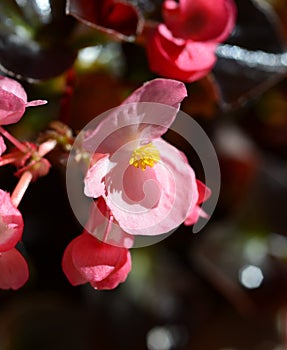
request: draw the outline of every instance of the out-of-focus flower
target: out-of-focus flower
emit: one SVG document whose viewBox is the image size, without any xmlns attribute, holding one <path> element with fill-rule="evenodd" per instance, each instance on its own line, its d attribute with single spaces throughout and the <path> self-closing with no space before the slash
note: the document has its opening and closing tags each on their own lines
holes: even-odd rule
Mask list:
<svg viewBox="0 0 287 350">
<path fill-rule="evenodd" d="M 36 100 L 27 102 L 27 95 L 23 87 L 16 81 L 10 78 L 6 77 L 0 76 L 0 125 L 4 125 L 11 124 L 18 122 L 24 114 L 26 107 L 42 105 L 48 102 L 44 100 Z"/>
<path fill-rule="evenodd" d="M 125 1 L 113 0 L 67 0 L 66 13 L 73 16 L 84 23 L 101 31 L 115 36 L 121 39 L 128 39 L 136 36 L 140 31 L 142 27 L 142 20 L 141 15 L 135 6 Z"/>
<path fill-rule="evenodd" d="M 111 289 L 115 288 L 121 283 L 125 281 L 131 269 L 131 256 L 129 250 L 125 248 L 118 247 L 104 243 L 100 241 L 85 231 L 83 233 L 71 241 L 64 253 L 62 263 L 62 267 L 65 274 L 70 283 L 75 286 L 81 284 L 90 283 L 93 288 L 98 289 Z"/>
<path fill-rule="evenodd" d="M 4 252 L 9 250 L 13 248 L 18 242 L 21 239 L 24 226 L 22 216 L 20 212 L 13 204 L 10 195 L 6 192 L 0 189 L 0 252 Z"/>
<path fill-rule="evenodd" d="M 213 1 L 209 0 L 181 0 L 178 2 L 171 0 L 166 0 L 163 4 L 163 13 L 164 23 L 159 24 L 148 36 L 147 47 L 147 54 L 151 70 L 161 75 L 168 77 L 190 82 L 200 79 L 208 73 L 213 67 L 216 61 L 215 51 L 217 44 L 225 40 L 231 32 L 235 24 L 236 12 L 236 7 L 232 0 L 218 0 L 215 5 Z"/>
<path fill-rule="evenodd" d="M 115 220 L 124 232 L 133 235 L 157 235 L 166 233 L 176 228 L 186 220 L 196 210 L 199 199 L 198 189 L 194 172 L 179 151 L 161 138 L 175 118 L 181 102 L 186 95 L 186 90 L 183 83 L 167 79 L 156 79 L 145 84 L 124 101 L 122 113 L 110 113 L 85 140 L 85 146 L 92 149 L 96 138 L 105 133 L 107 128 L 111 130 L 110 134 L 95 152 L 96 154 L 100 153 L 95 164 L 90 167 L 85 178 L 85 195 L 95 198 L 103 197 Z M 174 107 L 163 113 L 156 110 L 156 102 Z M 138 102 L 150 102 L 150 111 L 145 103 L 140 114 L 137 110 Z M 148 118 L 151 111 L 158 120 L 154 119 L 155 125 Z M 123 117 L 129 126 L 121 127 Z M 131 113 L 132 107 L 136 108 L 135 113 Z M 130 111 L 125 113 L 124 108 Z"/>
<path fill-rule="evenodd" d="M 15 290 L 21 288 L 27 281 L 29 277 L 29 271 L 27 263 L 25 259 L 17 249 L 13 248 L 0 254 L 0 289 L 11 289 Z"/>
</svg>

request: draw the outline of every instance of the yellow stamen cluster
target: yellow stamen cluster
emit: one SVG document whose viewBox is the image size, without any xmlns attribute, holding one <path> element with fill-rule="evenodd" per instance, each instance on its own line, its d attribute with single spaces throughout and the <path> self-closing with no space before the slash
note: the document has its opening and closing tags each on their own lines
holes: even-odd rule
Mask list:
<svg viewBox="0 0 287 350">
<path fill-rule="evenodd" d="M 135 166 L 133 167 L 139 168 L 144 171 L 147 165 L 148 166 L 153 167 L 160 159 L 160 154 L 157 148 L 151 143 L 150 143 L 137 148 L 133 151 L 133 152 L 129 162 L 129 164 Z"/>
</svg>

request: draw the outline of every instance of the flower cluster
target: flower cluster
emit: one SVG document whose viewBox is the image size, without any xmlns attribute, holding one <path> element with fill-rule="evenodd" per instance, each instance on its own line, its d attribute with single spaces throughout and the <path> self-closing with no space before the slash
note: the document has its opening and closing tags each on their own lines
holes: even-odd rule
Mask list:
<svg viewBox="0 0 287 350">
<path fill-rule="evenodd" d="M 28 279 L 29 275 L 28 265 L 25 259 L 15 247 L 22 238 L 24 224 L 22 216 L 20 212 L 17 208 L 30 182 L 40 176 L 44 175 L 48 172 L 50 165 L 43 157 L 51 148 L 50 142 L 41 145 L 38 147 L 31 143 L 23 143 L 19 141 L 1 126 L 0 127 L 0 133 L 10 141 L 16 147 L 0 158 L 0 165 L 13 164 L 19 169 L 15 174 L 21 177 L 11 196 L 8 192 L 0 189 L 0 289 L 17 289 L 24 285 Z M 0 76 L 0 125 L 8 125 L 18 122 L 24 114 L 26 107 L 43 105 L 48 101 L 39 100 L 28 102 L 26 93 L 22 86 L 16 81 L 7 77 Z M 0 149 L 2 155 L 6 150 L 6 145 L 2 136 L 0 136 Z"/>
<path fill-rule="evenodd" d="M 67 13 L 73 16 L 85 24 L 110 35 L 117 39 L 134 40 L 144 44 L 150 69 L 161 76 L 176 79 L 187 82 L 192 82 L 202 78 L 211 71 L 216 62 L 215 52 L 218 44 L 226 40 L 233 30 L 235 23 L 237 11 L 233 0 L 219 0 L 215 3 L 211 0 L 165 0 L 162 5 L 162 23 L 150 20 L 145 20 L 144 16 L 137 7 L 127 2 L 110 0 L 92 1 L 85 1 L 85 5 L 78 0 L 68 0 L 66 9 Z"/>
</svg>

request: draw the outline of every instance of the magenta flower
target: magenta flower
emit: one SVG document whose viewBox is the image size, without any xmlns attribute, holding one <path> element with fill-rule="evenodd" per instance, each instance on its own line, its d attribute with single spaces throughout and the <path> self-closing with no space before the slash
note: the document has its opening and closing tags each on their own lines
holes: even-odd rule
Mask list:
<svg viewBox="0 0 287 350">
<path fill-rule="evenodd" d="M 13 248 L 0 254 L 0 289 L 11 289 L 15 290 L 21 288 L 27 281 L 29 277 L 29 271 L 27 263 L 25 259 L 17 249 Z"/>
<path fill-rule="evenodd" d="M 42 105 L 48 102 L 44 100 L 35 100 L 27 103 L 27 95 L 25 91 L 21 85 L 16 81 L 7 77 L 0 76 L 0 125 L 4 125 L 11 124 L 18 122 L 24 114 L 26 107 Z"/>
<path fill-rule="evenodd" d="M 213 1 L 209 0 L 181 0 L 178 2 L 171 0 L 166 0 L 163 4 L 163 13 L 164 23 L 158 25 L 148 38 L 147 47 L 147 52 L 150 68 L 155 72 L 163 76 L 177 79 L 188 82 L 191 82 L 199 79 L 206 75 L 213 67 L 216 61 L 215 51 L 217 44 L 225 40 L 231 32 L 235 24 L 236 8 L 232 0 L 220 0 L 216 2 L 216 7 Z"/>
<path fill-rule="evenodd" d="M 165 133 L 174 120 L 179 109 L 180 103 L 186 95 L 186 90 L 184 84 L 177 81 L 165 79 L 156 79 L 145 84 L 124 101 L 119 112 L 111 112 L 85 140 L 86 148 L 96 153 L 97 160 L 87 171 L 84 190 L 86 195 L 95 198 L 102 197 L 110 210 L 114 220 L 125 233 L 132 235 L 159 235 L 170 231 L 176 228 L 186 220 L 196 210 L 199 199 L 198 187 L 193 169 L 188 164 L 180 151 L 162 139 L 161 135 Z M 94 150 L 97 139 L 106 134 L 108 129 L 108 135 L 98 148 Z M 159 106 L 165 105 L 164 113 Z M 153 123 L 150 116 L 154 116 Z"/>
<path fill-rule="evenodd" d="M 81 284 L 90 283 L 93 288 L 98 289 L 112 289 L 116 287 L 121 283 L 125 281 L 131 269 L 131 257 L 128 249 L 114 246 L 103 243 L 85 231 L 81 235 L 72 240 L 66 249 L 63 256 L 62 265 L 63 270 L 70 283 L 75 286 Z"/>
</svg>

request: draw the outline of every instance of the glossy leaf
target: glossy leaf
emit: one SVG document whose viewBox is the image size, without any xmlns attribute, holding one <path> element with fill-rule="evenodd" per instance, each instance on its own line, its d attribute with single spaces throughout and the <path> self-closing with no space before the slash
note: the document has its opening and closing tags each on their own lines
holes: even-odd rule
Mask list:
<svg viewBox="0 0 287 350">
<path fill-rule="evenodd" d="M 221 106 L 226 109 L 237 106 L 251 98 L 257 97 L 285 76 L 287 72 L 287 53 L 285 53 L 285 45 L 280 35 L 279 22 L 272 8 L 265 3 L 254 0 L 237 0 L 238 16 L 236 27 L 230 38 L 223 44 L 218 47 L 217 52 L 218 60 L 213 71 L 214 76 L 219 92 Z"/>
<path fill-rule="evenodd" d="M 126 1 L 102 0 L 67 0 L 66 13 L 76 18 L 85 24 L 103 32 L 113 35 L 118 38 L 124 40 L 131 40 L 141 31 L 142 25 L 142 19 L 140 14 L 136 7 L 130 4 Z"/>
<path fill-rule="evenodd" d="M 0 3 L 0 68 L 4 73 L 17 78 L 31 81 L 48 79 L 56 76 L 62 73 L 72 65 L 76 57 L 76 52 L 70 48 L 67 39 L 71 33 L 74 25 L 73 19 L 65 15 L 64 6 L 64 1 L 56 1 L 50 0 L 44 3 L 34 0 L 28 0 L 23 3 L 19 1 L 6 0 Z"/>
</svg>

